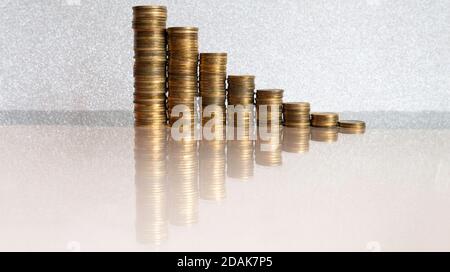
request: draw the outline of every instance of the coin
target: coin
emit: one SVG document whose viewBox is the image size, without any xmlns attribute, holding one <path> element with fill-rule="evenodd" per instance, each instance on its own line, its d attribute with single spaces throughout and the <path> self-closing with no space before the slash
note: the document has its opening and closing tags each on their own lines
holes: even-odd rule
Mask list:
<svg viewBox="0 0 450 272">
<path fill-rule="evenodd" d="M 135 80 L 134 105 L 135 103 L 135 125 L 142 126 L 157 125 L 166 122 L 166 101 L 165 97 L 166 89 L 166 65 L 167 53 L 166 32 L 167 8 L 163 6 L 135 6 L 133 9 L 133 20 L 135 61 L 133 73 Z"/>
<path fill-rule="evenodd" d="M 194 122 L 197 111 L 197 107 L 194 102 L 197 98 L 199 94 L 198 75 L 198 62 L 199 58 L 198 37 L 198 27 L 172 27 L 167 29 L 168 38 L 168 75 L 167 79 L 168 95 L 168 99 L 169 123 L 172 124 L 179 119 L 176 114 L 172 114 L 174 107 L 180 105 L 187 105 L 191 110 L 191 122 Z"/>
<path fill-rule="evenodd" d="M 342 120 L 338 122 L 338 124 L 339 126 L 345 128 L 365 128 L 366 126 L 365 122 L 364 121 L 354 120 Z"/>
<path fill-rule="evenodd" d="M 337 113 L 329 112 L 313 112 L 315 113 L 311 113 L 311 125 L 315 127 L 336 127 L 338 124 L 339 116 Z"/>
</svg>

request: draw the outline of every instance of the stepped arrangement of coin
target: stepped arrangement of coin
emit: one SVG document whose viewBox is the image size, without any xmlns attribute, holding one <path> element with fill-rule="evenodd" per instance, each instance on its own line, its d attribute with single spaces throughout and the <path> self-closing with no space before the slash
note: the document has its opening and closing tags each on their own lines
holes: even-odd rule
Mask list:
<svg viewBox="0 0 450 272">
<path fill-rule="evenodd" d="M 218 125 L 221 124 L 223 126 L 226 122 L 226 87 L 227 65 L 227 53 L 200 53 L 200 69 L 199 67 L 200 74 L 199 85 L 200 95 L 202 99 L 202 125 L 207 124 L 213 117 Z"/>
<path fill-rule="evenodd" d="M 229 124 L 233 124 L 235 126 L 248 127 L 252 125 L 254 116 L 255 90 L 255 76 L 251 75 L 230 75 L 227 80 L 228 84 L 227 97 L 228 101 L 228 105 L 234 106 L 234 111 L 229 110 L 228 118 Z"/>
<path fill-rule="evenodd" d="M 135 147 L 134 151 L 135 161 L 136 206 L 136 229 L 137 241 L 144 244 L 150 243 L 155 244 L 159 244 L 168 238 L 168 215 L 167 198 L 168 192 L 166 176 L 166 170 L 167 138 L 165 125 L 158 127 L 135 127 Z"/>
<path fill-rule="evenodd" d="M 166 34 L 167 8 L 162 6 L 138 6 L 133 8 L 134 49 L 135 53 L 134 75 L 135 83 L 134 104 L 135 122 L 137 126 L 146 125 L 157 125 L 166 124 L 166 98 L 165 94 L 166 90 Z"/>
<path fill-rule="evenodd" d="M 258 90 L 256 94 L 257 125 L 263 126 L 270 125 L 274 123 L 278 125 L 282 125 L 282 118 L 283 96 L 283 90 L 279 89 L 265 89 L 263 90 Z"/>
<path fill-rule="evenodd" d="M 168 101 L 169 121 L 171 125 L 180 118 L 180 114 L 189 114 L 190 118 L 185 118 L 191 120 L 192 125 L 197 115 L 197 105 L 196 100 L 198 96 L 198 59 L 199 55 L 198 38 L 198 28 L 194 27 L 172 27 L 167 29 L 168 37 Z M 188 108 L 174 111 L 174 106 L 182 106 Z"/>
<path fill-rule="evenodd" d="M 166 30 L 167 8 L 163 6 L 135 6 L 133 10 L 133 18 L 135 61 L 134 69 L 135 85 L 134 101 L 135 105 L 135 117 L 136 125 L 159 125 L 167 123 L 167 110 L 169 115 L 169 123 L 173 124 L 182 116 L 189 115 L 188 121 L 194 126 L 198 113 L 197 99 L 199 91 L 202 98 L 202 110 L 210 105 L 218 106 L 212 116 L 205 115 L 201 123 L 206 124 L 212 117 L 225 125 L 226 98 L 229 106 L 241 106 L 239 113 L 231 112 L 228 116 L 229 125 L 250 127 L 253 123 L 255 99 L 255 75 L 228 75 L 228 86 L 226 95 L 225 81 L 227 74 L 227 61 L 228 57 L 226 53 L 204 53 L 199 56 L 198 27 L 171 27 Z M 284 120 L 284 125 L 288 127 L 320 127 L 329 128 L 338 126 L 339 116 L 335 113 L 314 113 L 310 115 L 310 104 L 305 102 L 293 103 L 284 103 L 281 114 L 272 115 L 273 109 L 279 109 L 283 101 L 283 90 L 274 89 L 272 90 L 259 90 L 256 95 L 257 112 L 257 120 L 261 120 L 260 108 L 267 106 L 269 110 L 267 115 L 268 121 L 262 125 L 272 124 L 275 118 L 279 121 Z M 341 131 L 349 133 L 362 133 L 366 130 L 361 124 L 354 123 L 341 125 Z"/>
<path fill-rule="evenodd" d="M 293 102 L 289 103 L 283 103 L 283 109 L 284 125 L 287 127 L 309 128 L 310 124 L 310 103 L 306 102 Z"/>
</svg>

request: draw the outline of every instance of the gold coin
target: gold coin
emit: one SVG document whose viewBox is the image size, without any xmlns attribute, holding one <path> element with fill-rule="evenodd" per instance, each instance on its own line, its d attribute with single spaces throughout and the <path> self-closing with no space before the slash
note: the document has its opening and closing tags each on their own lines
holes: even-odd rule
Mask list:
<svg viewBox="0 0 450 272">
<path fill-rule="evenodd" d="M 354 120 L 342 120 L 338 122 L 338 124 L 339 126 L 345 128 L 365 128 L 366 125 L 364 121 Z"/>
</svg>

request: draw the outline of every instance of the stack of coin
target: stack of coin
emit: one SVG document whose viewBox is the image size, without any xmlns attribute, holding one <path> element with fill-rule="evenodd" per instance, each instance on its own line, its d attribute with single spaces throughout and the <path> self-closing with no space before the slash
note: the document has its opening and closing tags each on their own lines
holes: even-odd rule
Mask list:
<svg viewBox="0 0 450 272">
<path fill-rule="evenodd" d="M 225 199 L 226 195 L 225 177 L 226 169 L 226 151 L 225 153 L 226 144 L 226 140 L 202 140 L 200 143 L 199 153 L 200 159 L 200 178 L 199 182 L 200 192 L 200 199 L 218 201 Z"/>
<path fill-rule="evenodd" d="M 136 196 L 136 233 L 137 241 L 144 244 L 150 243 L 153 244 L 159 244 L 168 238 L 168 218 L 167 195 L 168 195 L 166 167 L 167 144 L 166 137 L 166 126 L 155 127 L 151 126 L 149 127 L 135 127 L 135 147 L 134 151 L 135 159 L 135 174 Z"/>
<path fill-rule="evenodd" d="M 314 112 L 316 113 L 311 113 L 311 125 L 315 127 L 336 127 L 338 124 L 339 119 L 339 115 L 337 113 L 327 112 Z"/>
<path fill-rule="evenodd" d="M 312 128 L 311 129 L 311 139 L 312 141 L 323 142 L 332 143 L 337 141 L 338 139 L 338 135 L 339 129 L 336 127 L 314 127 Z"/>
<path fill-rule="evenodd" d="M 309 151 L 310 133 L 310 127 L 301 128 L 291 127 L 284 127 L 283 130 L 283 142 L 282 140 L 283 151 L 291 153 L 305 153 Z"/>
<path fill-rule="evenodd" d="M 255 80 L 255 76 L 251 75 L 228 75 L 228 105 L 254 105 Z"/>
<path fill-rule="evenodd" d="M 365 129 L 366 127 L 365 122 L 357 120 L 342 120 L 338 122 L 339 127 L 339 131 L 340 133 L 349 134 L 363 134 L 365 133 Z"/>
<path fill-rule="evenodd" d="M 188 116 L 193 125 L 197 114 L 198 80 L 198 57 L 199 53 L 198 40 L 198 28 L 194 27 L 173 27 L 167 29 L 168 37 L 168 103 L 169 121 L 171 125 L 178 120 L 182 111 L 184 118 Z M 174 107 L 182 105 L 182 107 L 174 111 Z"/>
<path fill-rule="evenodd" d="M 269 126 L 273 124 L 282 125 L 282 116 L 283 94 L 284 90 L 278 89 L 266 89 L 264 90 L 258 90 L 256 94 L 257 125 L 262 126 Z"/>
<path fill-rule="evenodd" d="M 136 6 L 133 9 L 134 20 L 133 18 L 135 61 L 134 67 L 135 87 L 134 100 L 135 106 L 134 110 L 135 114 L 135 121 L 137 126 L 166 124 L 167 120 L 166 111 L 166 62 L 167 58 L 166 41 L 166 33 L 167 9 L 163 6 Z"/>
<path fill-rule="evenodd" d="M 258 137 L 256 142 L 255 155 L 255 159 L 257 164 L 264 166 L 280 166 L 282 163 L 282 142 L 281 138 L 282 134 L 282 130 L 281 126 L 271 126 L 265 128 L 261 126 L 258 129 Z"/>
<path fill-rule="evenodd" d="M 249 127 L 253 125 L 254 120 L 255 80 L 255 76 L 251 75 L 229 75 L 228 78 L 228 90 L 227 94 L 228 100 L 228 124 L 235 126 Z"/>
<path fill-rule="evenodd" d="M 251 129 L 228 127 L 227 136 L 229 140 L 227 142 L 227 173 L 228 177 L 245 181 L 253 177 L 254 173 L 254 144 L 253 137 Z"/>
<path fill-rule="evenodd" d="M 197 142 L 193 133 L 191 137 L 186 137 L 181 140 L 176 140 L 171 137 L 170 136 L 169 143 L 168 161 L 169 159 L 168 170 L 169 198 L 169 217 L 171 224 L 183 226 L 194 224 L 198 222 L 198 201 L 199 197 L 198 180 L 198 157 Z"/>
<path fill-rule="evenodd" d="M 202 101 L 202 124 L 204 125 L 214 118 L 217 124 L 226 124 L 226 91 L 227 57 L 227 53 L 202 53 L 200 56 L 200 81 L 199 79 L 200 94 Z"/>
<path fill-rule="evenodd" d="M 284 124 L 286 127 L 301 128 L 306 128 L 310 127 L 310 104 L 307 102 L 293 102 L 289 103 L 283 103 L 283 110 Z"/>
</svg>

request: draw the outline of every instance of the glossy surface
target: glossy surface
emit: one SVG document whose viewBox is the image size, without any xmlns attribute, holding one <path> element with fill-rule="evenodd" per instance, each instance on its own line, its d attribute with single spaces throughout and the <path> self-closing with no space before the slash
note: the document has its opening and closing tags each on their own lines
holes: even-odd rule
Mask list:
<svg viewBox="0 0 450 272">
<path fill-rule="evenodd" d="M 191 141 L 177 142 L 171 139 L 164 129 L 135 129 L 122 119 L 124 126 L 110 125 L 101 118 L 87 126 L 69 120 L 64 124 L 40 122 L 38 118 L 31 124 L 16 120 L 3 119 L 4 125 L 0 127 L 0 215 L 0 250 L 111 251 L 121 250 L 158 251 L 287 251 L 319 250 L 356 251 L 379 250 L 389 251 L 406 250 L 450 250 L 450 140 L 450 128 L 446 125 L 428 127 L 412 121 L 413 115 L 405 119 L 411 121 L 409 129 L 395 123 L 384 125 L 379 122 L 384 116 L 357 114 L 343 117 L 367 120 L 366 134 L 357 135 L 313 132 L 316 141 L 310 140 L 310 134 L 297 130 L 284 130 L 280 142 L 276 136 L 264 141 L 235 141 L 221 142 Z"/>
</svg>

